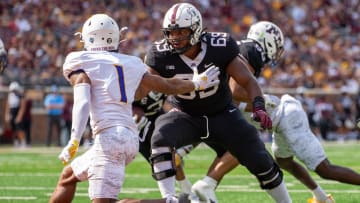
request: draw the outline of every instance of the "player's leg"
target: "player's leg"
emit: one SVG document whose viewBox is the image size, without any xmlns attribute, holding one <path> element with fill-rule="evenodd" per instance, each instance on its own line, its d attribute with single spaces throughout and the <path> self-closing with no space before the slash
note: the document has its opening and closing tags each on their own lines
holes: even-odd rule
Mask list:
<svg viewBox="0 0 360 203">
<path fill-rule="evenodd" d="M 185 173 L 183 167 L 184 166 L 183 157 L 190 153 L 198 144 L 193 144 L 189 145 L 181 147 L 175 151 L 175 161 L 176 171 L 176 175 L 175 177 L 181 192 L 186 194 L 190 194 L 191 192 L 192 182 L 191 184 L 190 180 L 186 178 Z"/>
<path fill-rule="evenodd" d="M 116 202 L 119 203 L 167 203 L 171 202 L 184 203 L 191 203 L 190 199 L 189 201 L 189 196 L 190 195 L 182 193 L 184 194 L 180 194 L 178 198 L 172 199 L 138 199 L 124 199 Z"/>
<path fill-rule="evenodd" d="M 74 174 L 72 169 L 70 165 L 66 166 L 65 166 L 61 174 L 58 182 L 53 193 L 52 194 L 50 198 L 49 203 L 69 203 L 73 200 L 76 189 L 76 183 L 80 181 Z"/>
<path fill-rule="evenodd" d="M 306 113 L 302 109 L 297 103 L 287 103 L 284 109 L 283 115 L 281 122 L 278 126 L 279 132 L 274 132 L 272 149 L 277 161 L 281 167 L 288 171 L 296 178 L 303 183 L 306 187 L 310 189 L 314 197 L 308 200 L 311 202 L 319 200 L 320 201 L 324 201 L 328 198 L 326 194 L 310 175 L 307 170 L 293 159 L 294 156 L 303 162 L 310 170 L 314 170 L 319 163 L 326 158 L 326 157 L 321 145 L 313 133 L 311 132 Z"/>
<path fill-rule="evenodd" d="M 76 184 L 81 181 L 86 181 L 88 177 L 88 170 L 90 165 L 93 149 L 91 148 L 80 156 L 76 157 L 71 163 L 70 165 L 65 166 L 60 176 L 60 178 L 55 189 L 50 198 L 49 203 L 64 203 L 71 202 L 73 198 L 76 191 Z"/>
<path fill-rule="evenodd" d="M 241 115 L 240 111 L 235 107 L 229 107 L 229 109 L 222 114 L 210 120 L 209 123 L 210 132 L 216 132 L 214 135 L 217 141 L 221 142 L 224 146 L 232 155 L 236 157 L 238 161 L 248 169 L 252 174 L 256 176 L 260 184 L 260 187 L 266 191 L 276 202 L 291 202 L 290 197 L 285 185 L 282 172 L 268 151 L 266 150 L 265 145 L 260 138 L 255 127 L 248 123 Z"/>
<path fill-rule="evenodd" d="M 345 183 L 356 185 L 360 185 L 360 174 L 349 168 L 341 166 L 331 164 L 329 160 L 325 159 L 316 167 L 315 172 L 320 176 L 325 179 L 335 180 L 340 182 Z"/>
<path fill-rule="evenodd" d="M 312 193 L 313 197 L 308 200 L 309 202 L 324 201 L 328 198 L 328 196 L 324 190 L 322 189 L 320 185 L 318 185 L 305 168 L 294 160 L 293 161 L 293 157 L 284 158 L 280 158 L 276 157 L 276 161 L 277 161 L 280 167 L 287 171 L 302 183 L 308 188 L 309 188 Z"/>
<path fill-rule="evenodd" d="M 93 203 L 103 203 L 116 202 L 125 178 L 125 166 L 133 160 L 138 152 L 138 135 L 129 129 L 121 126 L 116 127 L 108 128 L 102 131 L 97 135 L 95 137 L 94 143 L 91 149 L 93 150 L 92 161 L 88 171 L 89 187 L 89 196 Z"/>
<path fill-rule="evenodd" d="M 208 171 L 207 176 L 200 180 L 199 180 L 195 183 L 194 184 L 192 188 L 192 192 L 198 196 L 200 200 L 208 202 L 211 200 L 214 202 L 218 202 L 215 194 L 215 190 L 217 186 L 225 175 L 226 174 L 236 167 L 239 163 L 236 158 L 231 155 L 231 154 L 227 152 L 220 157 L 221 158 L 217 157 L 215 158 Z"/>
<path fill-rule="evenodd" d="M 175 196 L 176 192 L 175 185 L 175 173 L 176 175 L 174 149 L 183 146 L 193 143 L 200 142 L 198 137 L 201 132 L 199 127 L 197 127 L 198 124 L 188 115 L 182 112 L 169 112 L 158 117 L 155 124 L 155 129 L 151 140 L 152 152 L 150 160 L 151 160 L 154 179 L 157 181 L 162 197 L 165 198 Z"/>
<path fill-rule="evenodd" d="M 294 162 L 293 157 L 283 158 L 276 157 L 276 160 L 280 167 L 285 170 L 289 172 L 291 174 L 297 179 L 310 189 L 313 190 L 317 187 L 317 186 L 316 182 L 312 179 L 310 175 L 304 167 L 295 161 Z"/>
</svg>

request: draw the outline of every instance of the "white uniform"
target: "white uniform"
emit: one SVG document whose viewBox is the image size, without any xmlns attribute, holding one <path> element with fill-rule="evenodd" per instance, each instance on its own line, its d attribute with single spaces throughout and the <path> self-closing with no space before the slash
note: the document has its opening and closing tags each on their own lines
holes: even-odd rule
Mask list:
<svg viewBox="0 0 360 203">
<path fill-rule="evenodd" d="M 94 145 L 85 153 L 74 160 L 71 165 L 75 175 L 82 181 L 89 179 L 89 195 L 91 199 L 98 198 L 109 198 L 116 199 L 119 193 L 124 180 L 125 170 L 125 166 L 134 159 L 138 151 L 138 131 L 132 117 L 132 104 L 134 97 L 136 91 L 142 78 L 146 71 L 146 66 L 139 58 L 113 52 L 99 51 L 100 52 L 81 51 L 70 53 L 66 58 L 63 68 L 64 76 L 68 79 L 71 72 L 82 70 L 87 74 L 91 81 L 90 123 L 94 136 Z"/>
<path fill-rule="evenodd" d="M 316 168 L 326 157 L 325 153 L 321 144 L 311 130 L 309 124 L 306 112 L 304 110 L 300 102 L 293 97 L 285 93 L 280 99 L 273 95 L 265 95 L 266 108 L 273 122 L 273 132 L 272 136 L 273 140 L 272 145 L 272 151 L 275 157 L 286 158 L 293 156 L 297 157 L 301 161 L 307 166 L 307 168 L 314 171 Z"/>
</svg>

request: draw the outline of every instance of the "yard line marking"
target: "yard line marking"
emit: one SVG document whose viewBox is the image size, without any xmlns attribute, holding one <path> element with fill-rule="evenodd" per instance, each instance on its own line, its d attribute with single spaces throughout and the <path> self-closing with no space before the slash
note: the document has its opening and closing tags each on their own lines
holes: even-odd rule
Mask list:
<svg viewBox="0 0 360 203">
<path fill-rule="evenodd" d="M 0 190 L 15 190 L 19 191 L 24 190 L 24 191 L 28 190 L 26 191 L 37 190 L 48 190 L 51 188 L 47 187 L 33 187 L 29 186 L 31 187 L 27 186 L 22 187 L 20 186 L 0 186 Z"/>
<path fill-rule="evenodd" d="M 36 200 L 37 198 L 38 197 L 34 197 L 32 196 L 28 197 L 12 196 L 0 196 L 0 200 Z"/>
</svg>

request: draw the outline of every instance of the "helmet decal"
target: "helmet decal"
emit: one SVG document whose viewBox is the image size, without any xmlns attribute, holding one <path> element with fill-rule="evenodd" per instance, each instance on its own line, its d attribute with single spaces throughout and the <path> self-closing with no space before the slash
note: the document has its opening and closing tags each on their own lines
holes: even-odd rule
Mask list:
<svg viewBox="0 0 360 203">
<path fill-rule="evenodd" d="M 178 9 L 180 5 L 181 4 L 177 4 L 174 9 L 173 12 L 172 16 L 171 17 L 171 24 L 175 24 L 176 22 L 176 14 Z"/>
</svg>

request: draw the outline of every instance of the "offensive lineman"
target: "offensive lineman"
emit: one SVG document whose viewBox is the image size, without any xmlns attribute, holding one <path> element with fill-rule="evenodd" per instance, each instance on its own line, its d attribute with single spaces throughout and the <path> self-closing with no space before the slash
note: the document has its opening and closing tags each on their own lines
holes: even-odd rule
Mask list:
<svg viewBox="0 0 360 203">
<path fill-rule="evenodd" d="M 302 107 L 301 103 L 289 95 L 283 95 L 280 99 L 273 95 L 265 95 L 266 107 L 271 116 L 274 125 L 272 149 L 274 156 L 281 167 L 289 172 L 311 190 L 313 197 L 308 199 L 308 203 L 331 203 L 335 202 L 331 195 L 327 195 L 317 183 L 312 178 L 305 168 L 293 159 L 294 155 L 305 164 L 309 170 L 314 171 L 323 178 L 356 185 L 360 185 L 360 175 L 349 168 L 333 165 L 329 162 L 321 145 L 309 127 L 307 116 Z M 257 76 L 266 63 L 274 63 L 281 55 L 284 40 L 274 41 L 278 32 L 282 37 L 282 31 L 274 24 L 270 22 L 262 21 L 252 25 L 247 37 L 248 45 L 242 49 L 241 54 L 248 59 L 251 66 L 251 71 Z M 192 189 L 200 196 L 215 196 L 214 190 L 216 186 L 225 174 L 233 169 L 238 163 L 235 158 L 226 153 L 216 168 L 208 173 L 208 177 L 195 183 Z M 252 105 L 247 102 L 247 95 L 234 94 L 234 98 L 238 103 L 241 102 L 239 108 L 249 111 Z M 237 93 L 240 87 L 233 83 L 234 93 Z M 265 53 L 265 61 L 259 60 L 255 61 L 251 59 L 261 59 Z M 260 45 L 261 49 L 253 49 Z M 208 179 L 212 180 L 212 182 L 206 181 Z M 273 32 L 274 28 L 277 32 Z M 267 41 L 268 44 L 262 42 Z"/>
<path fill-rule="evenodd" d="M 151 142 L 152 153 L 151 158 L 153 169 L 153 176 L 157 182 L 163 198 L 175 196 L 175 173 L 173 155 L 173 149 L 187 145 L 202 142 L 208 144 L 218 143 L 233 154 L 254 175 L 258 178 L 261 188 L 266 190 L 276 202 L 291 202 L 290 198 L 282 178 L 282 173 L 279 168 L 265 148 L 264 143 L 260 140 L 257 130 L 243 119 L 239 110 L 232 103 L 232 97 L 228 82 L 230 76 L 245 89 L 253 103 L 255 119 L 259 121 L 264 128 L 271 129 L 271 122 L 265 110 L 265 104 L 261 90 L 256 80 L 248 69 L 246 61 L 238 57 L 239 50 L 237 44 L 227 33 L 203 33 L 201 14 L 193 5 L 186 3 L 174 4 L 167 12 L 163 22 L 164 41 L 155 42 L 145 58 L 145 63 L 151 67 L 151 72 L 166 77 L 176 77 L 186 79 L 191 78 L 193 71 L 202 70 L 215 66 L 220 68 L 220 85 L 201 91 L 195 91 L 188 94 L 177 95 L 172 97 L 172 104 L 178 109 L 162 115 L 156 120 L 154 133 Z"/>
<path fill-rule="evenodd" d="M 71 202 L 74 193 L 68 195 L 68 191 L 73 192 L 74 188 L 68 188 L 68 181 L 75 178 L 82 181 L 89 180 L 89 195 L 92 202 L 115 202 L 124 180 L 125 166 L 133 160 L 138 151 L 138 134 L 137 127 L 132 117 L 132 109 L 131 105 L 134 100 L 144 97 L 151 90 L 171 94 L 184 93 L 196 90 L 205 89 L 219 83 L 217 79 L 219 72 L 217 68 L 208 69 L 201 74 L 194 73 L 194 77 L 188 81 L 173 78 L 165 79 L 148 73 L 146 66 L 136 57 L 117 53 L 119 42 L 120 31 L 116 22 L 110 17 L 104 14 L 95 14 L 85 21 L 82 30 L 81 37 L 85 51 L 72 52 L 66 58 L 63 68 L 64 75 L 69 81 L 73 87 L 74 95 L 73 120 L 72 124 L 71 137 L 67 145 L 59 155 L 59 159 L 66 164 L 76 155 L 81 137 L 85 128 L 89 115 L 92 130 L 94 134 L 94 144 L 88 151 L 74 160 L 71 164 L 71 168 L 67 167 L 63 170 L 50 202 Z"/>
</svg>

